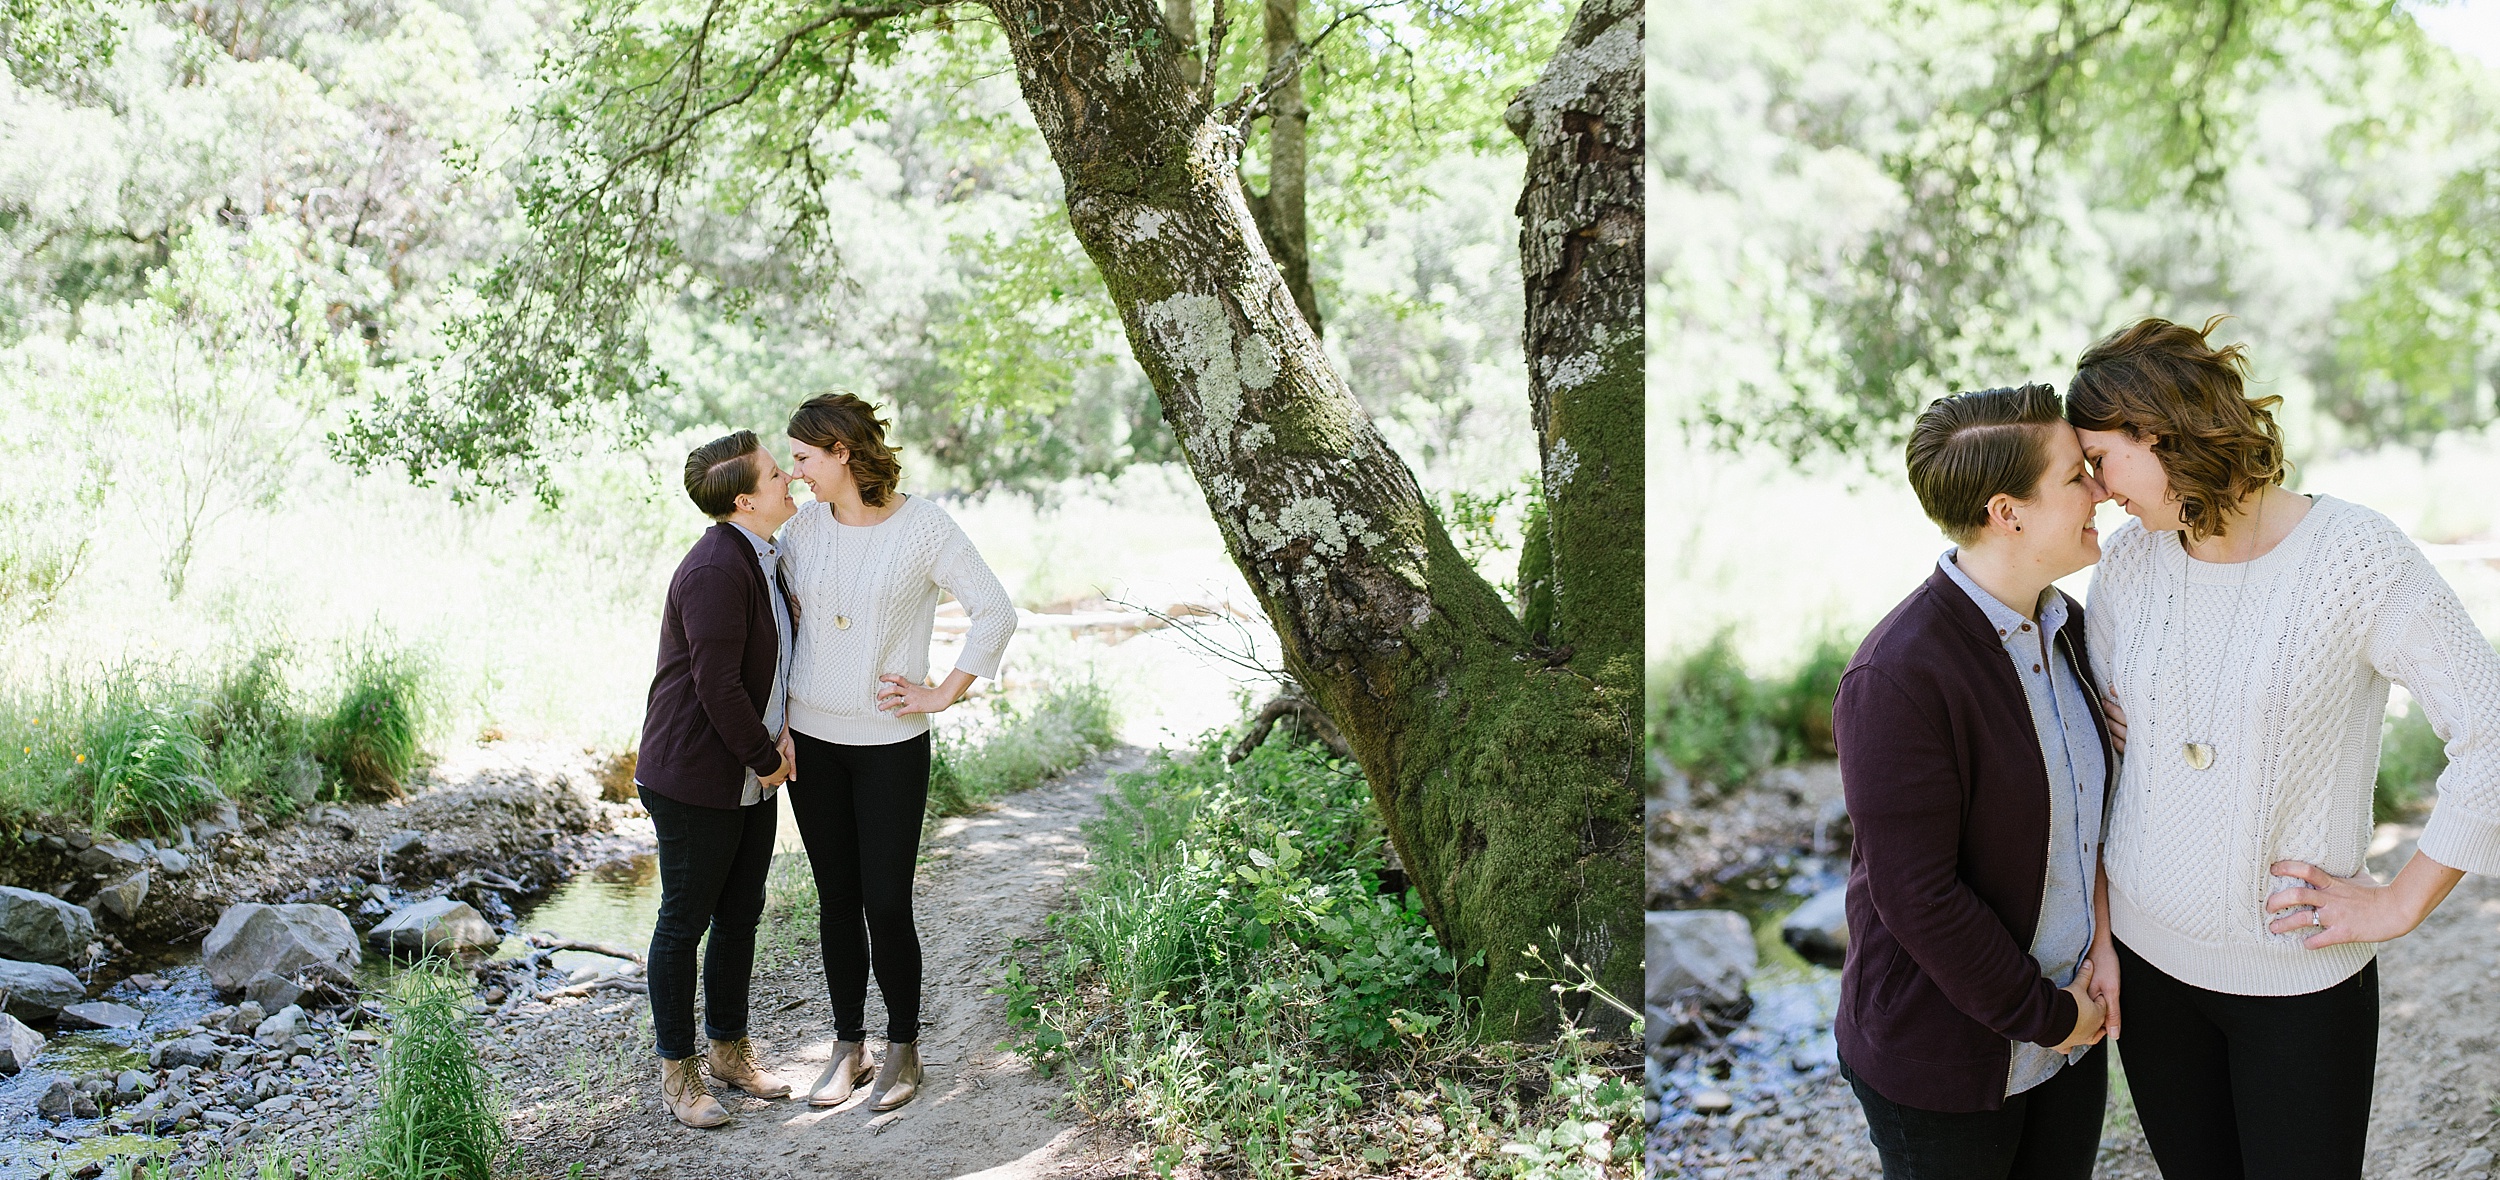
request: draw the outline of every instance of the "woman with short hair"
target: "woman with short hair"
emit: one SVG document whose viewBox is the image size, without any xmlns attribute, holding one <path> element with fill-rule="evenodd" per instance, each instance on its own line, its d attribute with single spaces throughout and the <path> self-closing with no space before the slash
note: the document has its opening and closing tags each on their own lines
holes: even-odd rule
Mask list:
<svg viewBox="0 0 2500 1180">
<path fill-rule="evenodd" d="M 1854 835 L 1846 899 L 1848 939 L 1835 1032 L 1842 1070 L 1861 1104 L 1887 1180 L 2087 1180 L 2096 1157 L 2107 1090 L 2101 1007 L 2093 991 L 2097 846 L 2117 733 L 2098 708 L 2084 647 L 2082 609 L 2052 584 L 2096 560 L 2095 505 L 2103 498 L 2051 387 L 2033 385 L 1939 398 L 1919 418 L 1905 453 L 1909 479 L 1925 511 L 1953 543 L 1927 578 L 1868 635 L 1845 669 L 1834 706 L 1834 732 Z"/>
<path fill-rule="evenodd" d="M 2131 746 L 2113 802 L 2104 862 L 2110 917 L 2095 945 L 2113 1036 L 2125 1029 L 2123 1061 L 2148 1144 L 2166 1177 L 2350 1178 L 2362 1175 L 2377 1039 L 2377 945 L 2412 931 L 2467 872 L 2500 873 L 2500 660 L 2422 551 L 2387 517 L 2349 501 L 2286 491 L 2284 449 L 2272 412 L 2280 397 L 2248 397 L 2242 349 L 2209 344 L 2218 316 L 2199 329 L 2148 318 L 2097 342 L 2079 360 L 2066 411 L 2109 494 L 2136 519 L 2108 537 L 2091 589 L 2088 636 L 2095 670 L 2132 720 Z M 2450 760 L 2416 854 L 2385 887 L 2365 872 L 2381 731 L 2391 684 L 2405 684 L 2444 743 Z"/>
<path fill-rule="evenodd" d="M 819 890 L 821 949 L 837 1034 L 833 1057 L 806 1097 L 815 1105 L 839 1106 L 868 1075 L 864 1025 L 865 990 L 872 967 L 889 1017 L 887 1053 L 875 1073 L 870 1104 L 882 1112 L 908 1103 L 920 1086 L 921 953 L 912 917 L 911 891 L 931 766 L 930 717 L 961 698 L 977 677 L 996 677 L 1018 619 L 1007 592 L 948 513 L 928 499 L 899 492 L 901 468 L 873 406 L 846 392 L 808 399 L 788 422 L 796 475 L 816 496 L 782 528 L 785 567 L 800 613 L 788 708 L 798 770 L 787 790 Z M 952 593 L 969 615 L 970 627 L 954 669 L 935 687 L 925 683 L 940 592 Z"/>
</svg>

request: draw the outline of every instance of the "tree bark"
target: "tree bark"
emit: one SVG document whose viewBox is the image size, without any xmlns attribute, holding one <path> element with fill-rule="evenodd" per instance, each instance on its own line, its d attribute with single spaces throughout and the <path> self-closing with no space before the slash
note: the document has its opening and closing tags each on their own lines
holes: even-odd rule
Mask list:
<svg viewBox="0 0 2500 1180">
<path fill-rule="evenodd" d="M 1517 974 L 1541 970 L 1523 954 L 1530 942 L 1590 965 L 1619 996 L 1638 986 L 1642 953 L 1637 825 L 1638 694 L 1533 644 L 1501 598 L 1455 548 L 1413 478 L 1325 359 L 1316 334 L 1254 224 L 1237 171 L 1239 136 L 1212 117 L 1208 94 L 1184 82 L 1178 55 L 1127 33 L 1159 21 L 1155 0 L 1068 0 L 1042 8 L 992 0 L 1018 66 L 1019 83 L 1065 182 L 1071 226 L 1100 271 L 1234 560 L 1278 629 L 1287 667 L 1344 732 L 1437 934 L 1465 962 L 1461 986 L 1481 996 L 1492 1032 L 1531 1035 L 1552 1026 L 1555 996 Z M 1575 512 L 1582 474 L 1572 470 L 1553 498 Z M 1583 445 L 1559 405 L 1560 440 Z M 1637 533 L 1616 533 L 1615 543 L 1631 550 L 1637 571 Z"/>
<path fill-rule="evenodd" d="M 1526 307 L 1525 348 L 1543 478 L 1542 536 L 1531 540 L 1530 555 L 1545 567 L 1536 592 L 1550 596 L 1550 645 L 1571 650 L 1571 665 L 1604 681 L 1637 684 L 1644 637 L 1642 549 L 1624 538 L 1641 536 L 1644 516 L 1643 152 L 1644 112 L 1641 0 L 1585 0 L 1543 76 L 1504 111 L 1505 123 L 1530 149 L 1526 180 L 1517 209 Z"/>
</svg>

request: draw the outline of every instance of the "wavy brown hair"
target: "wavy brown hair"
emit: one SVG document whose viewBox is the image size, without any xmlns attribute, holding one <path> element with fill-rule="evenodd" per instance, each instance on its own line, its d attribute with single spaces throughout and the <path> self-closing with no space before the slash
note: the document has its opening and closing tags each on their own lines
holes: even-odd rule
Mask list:
<svg viewBox="0 0 2500 1180">
<path fill-rule="evenodd" d="M 901 477 L 900 463 L 884 435 L 891 422 L 877 417 L 873 405 L 848 392 L 835 392 L 811 397 L 791 416 L 786 433 L 792 439 L 828 451 L 838 445 L 848 449 L 848 466 L 866 505 L 883 506 L 892 497 Z"/>
<path fill-rule="evenodd" d="M 2068 389 L 2066 420 L 2081 430 L 2122 430 L 2134 439 L 2153 437 L 2151 448 L 2161 462 L 2191 541 L 2223 536 L 2227 509 L 2269 485 L 2283 483 L 2288 466 L 2282 436 L 2272 413 L 2284 400 L 2275 394 L 2254 398 L 2246 396 L 2247 359 L 2239 343 L 2214 349 L 2207 339 L 2228 316 L 2217 315 L 2196 330 L 2161 318 L 2145 318 L 2094 343 L 2082 354 Z"/>
</svg>

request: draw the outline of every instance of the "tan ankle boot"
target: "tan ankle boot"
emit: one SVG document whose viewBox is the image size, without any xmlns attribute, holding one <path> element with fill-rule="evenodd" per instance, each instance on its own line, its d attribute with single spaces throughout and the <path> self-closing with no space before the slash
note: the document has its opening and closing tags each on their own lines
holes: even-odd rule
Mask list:
<svg viewBox="0 0 2500 1180">
<path fill-rule="evenodd" d="M 730 1041 L 710 1040 L 705 1062 L 713 1077 L 759 1098 L 776 1099 L 786 1097 L 791 1091 L 789 1084 L 775 1076 L 762 1071 L 755 1059 L 749 1038 L 741 1037 Z"/>
<path fill-rule="evenodd" d="M 676 1060 L 662 1059 L 661 1076 L 663 1100 L 672 1115 L 688 1127 L 703 1128 L 717 1127 L 728 1120 L 729 1114 L 710 1093 L 704 1082 L 701 1058 L 690 1057 Z"/>
<path fill-rule="evenodd" d="M 862 1042 L 837 1040 L 831 1059 L 807 1094 L 808 1103 L 815 1106 L 839 1106 L 851 1098 L 859 1084 L 869 1079 L 872 1071 Z"/>
<path fill-rule="evenodd" d="M 912 1100 L 923 1078 L 923 1072 L 916 1042 L 889 1042 L 886 1054 L 877 1073 L 871 1093 L 872 1110 L 883 1112 L 897 1108 Z"/>
</svg>

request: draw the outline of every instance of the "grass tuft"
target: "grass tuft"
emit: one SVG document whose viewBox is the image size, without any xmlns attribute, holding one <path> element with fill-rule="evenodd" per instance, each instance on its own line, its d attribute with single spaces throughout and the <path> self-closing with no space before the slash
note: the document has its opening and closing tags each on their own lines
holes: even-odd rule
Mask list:
<svg viewBox="0 0 2500 1180">
<path fill-rule="evenodd" d="M 368 1180 L 492 1180 L 508 1148 L 490 1077 L 479 1060 L 469 1034 L 468 989 L 465 980 L 432 962 L 403 973 L 389 1002 L 393 1028 L 383 1051 L 378 1078 L 379 1098 L 357 1168 Z"/>
<path fill-rule="evenodd" d="M 395 648 L 368 647 L 350 655 L 345 674 L 345 689 L 335 707 L 313 727 L 313 751 L 343 789 L 363 797 L 396 798 L 405 794 L 404 782 L 419 760 L 427 712 L 425 668 L 415 656 Z"/>
<path fill-rule="evenodd" d="M 1003 695 L 994 698 L 992 719 L 979 736 L 939 741 L 934 750 L 928 807 L 937 816 L 975 813 L 991 801 L 1028 788 L 1079 765 L 1117 740 L 1117 718 L 1106 690 L 1090 680 L 1051 688 L 1027 710 L 1019 710 Z"/>
</svg>

